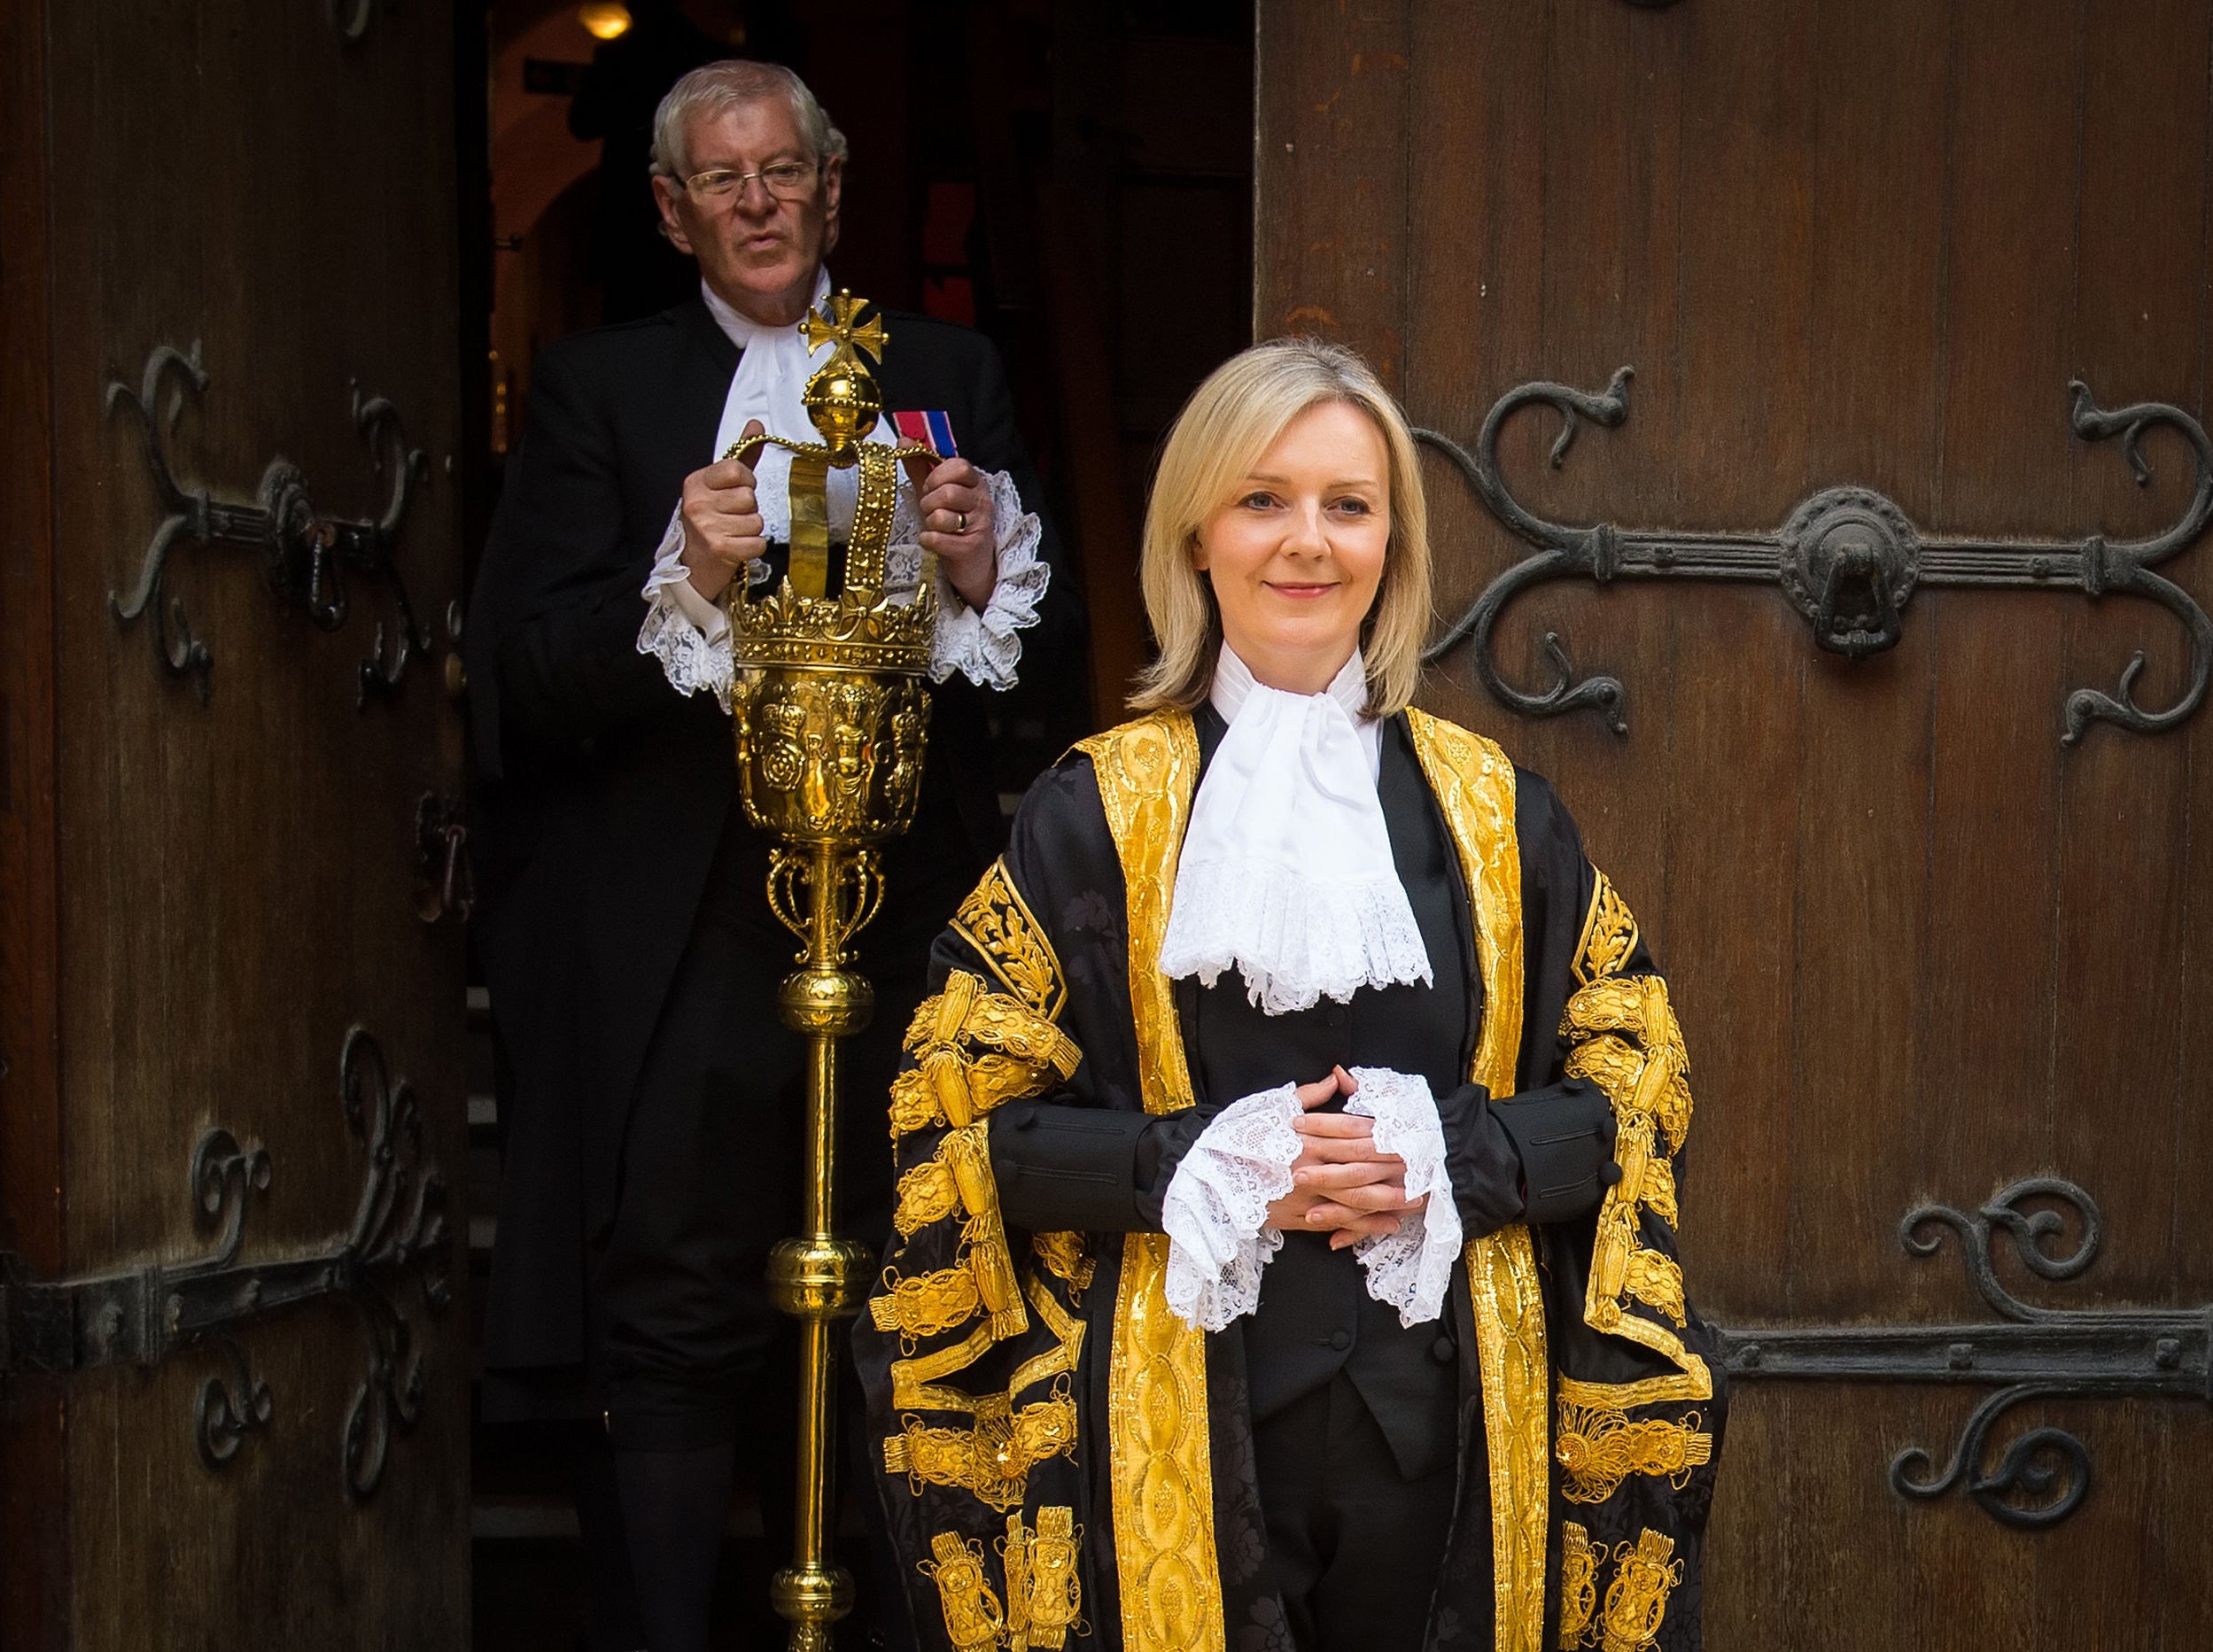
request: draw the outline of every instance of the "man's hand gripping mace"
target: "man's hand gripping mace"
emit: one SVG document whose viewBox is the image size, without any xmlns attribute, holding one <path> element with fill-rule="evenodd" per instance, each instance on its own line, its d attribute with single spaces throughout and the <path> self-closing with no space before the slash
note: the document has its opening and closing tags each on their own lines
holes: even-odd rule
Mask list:
<svg viewBox="0 0 2213 1652">
<path fill-rule="evenodd" d="M 775 835 L 768 895 L 778 918 L 803 941 L 798 969 L 780 985 L 777 1003 L 783 1023 L 807 1037 L 805 1233 L 773 1248 L 767 1279 L 778 1308 L 803 1322 L 795 1557 L 772 1583 L 773 1606 L 791 1625 L 790 1652 L 828 1652 L 831 1625 L 852 1609 L 853 1578 L 830 1561 L 835 1353 L 832 1325 L 858 1312 L 874 1259 L 861 1245 L 835 1236 L 836 1043 L 868 1025 L 874 997 L 846 943 L 874 916 L 883 892 L 877 845 L 910 827 L 920 783 L 929 704 L 926 685 L 936 616 L 934 558 L 924 556 L 912 600 L 896 603 L 885 593 L 885 556 L 901 461 L 936 458 L 927 447 L 866 443 L 882 407 L 862 350 L 881 357 L 887 339 L 879 318 L 856 325 L 862 304 L 841 291 L 823 317 L 810 314 L 800 326 L 811 349 L 834 342 L 837 351 L 811 378 L 804 397 L 821 443 L 761 436 L 730 450 L 750 463 L 771 443 L 792 452 L 790 571 L 773 595 L 749 602 L 745 580 L 735 581 L 727 601 L 736 678 L 733 708 L 742 799 L 750 826 Z M 830 469 L 858 469 L 858 500 L 841 592 L 827 594 L 830 549 L 827 479 Z"/>
</svg>

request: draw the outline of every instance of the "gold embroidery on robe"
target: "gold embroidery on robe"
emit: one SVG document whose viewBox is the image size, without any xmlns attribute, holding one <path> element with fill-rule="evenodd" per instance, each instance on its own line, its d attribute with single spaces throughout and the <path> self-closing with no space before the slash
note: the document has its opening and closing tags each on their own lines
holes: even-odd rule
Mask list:
<svg viewBox="0 0 2213 1652">
<path fill-rule="evenodd" d="M 904 1240 L 929 1222 L 964 1214 L 956 1265 L 910 1279 L 887 1268 L 882 1290 L 871 1299 L 870 1311 L 879 1330 L 897 1330 L 906 1342 L 953 1330 L 980 1312 L 989 1315 L 989 1341 L 1006 1340 L 1029 1326 L 989 1160 L 986 1115 L 1003 1102 L 1038 1093 L 1074 1074 L 1081 1051 L 1058 1027 L 1011 997 L 986 991 L 980 977 L 956 969 L 941 991 L 919 1006 L 904 1040 L 918 1065 L 900 1074 L 892 1087 L 891 1117 L 894 1138 L 935 1125 L 948 1127 L 930 1161 L 902 1175 L 896 1221 Z"/>
<path fill-rule="evenodd" d="M 1687 1369 L 1625 1384 L 1596 1383 L 1561 1377 L 1557 1384 L 1560 1400 L 1585 1409 L 1621 1410 L 1635 1407 L 1706 1400 L 1712 1398 L 1711 1374 L 1704 1361 L 1691 1354 Z"/>
<path fill-rule="evenodd" d="M 962 1539 L 956 1532 L 943 1532 L 932 1537 L 932 1559 L 918 1563 L 918 1569 L 935 1581 L 938 1590 L 948 1637 L 957 1652 L 984 1652 L 999 1645 L 1004 1617 L 998 1600 L 989 1585 L 980 1541 Z"/>
<path fill-rule="evenodd" d="M 1559 1029 L 1570 1044 L 1565 1073 L 1596 1082 L 1610 1097 L 1619 1125 L 1614 1154 L 1622 1179 L 1608 1191 L 1598 1215 L 1583 1313 L 1590 1327 L 1641 1344 L 1673 1362 L 1691 1382 L 1681 1397 L 1704 1399 L 1711 1395 L 1711 1378 L 1703 1360 L 1685 1348 L 1679 1332 L 1688 1317 L 1680 1265 L 1642 1242 L 1642 1213 L 1649 1211 L 1673 1228 L 1676 1219 L 1676 1191 L 1670 1156 L 1682 1145 L 1693 1109 L 1688 1058 L 1664 981 L 1655 976 L 1605 975 L 1585 986 L 1568 1000 Z M 1632 1302 L 1651 1309 L 1672 1324 L 1630 1309 Z M 1635 922 L 1621 905 L 1618 921 Z"/>
<path fill-rule="evenodd" d="M 1687 1311 L 1680 1265 L 1661 1253 L 1640 1248 L 1630 1253 L 1625 1284 L 1625 1290 L 1635 1299 L 1663 1312 L 1679 1329 L 1686 1323 Z"/>
<path fill-rule="evenodd" d="M 986 1395 L 976 1400 L 974 1428 L 927 1427 L 912 1417 L 904 1418 L 901 1432 L 884 1440 L 884 1471 L 909 1476 L 917 1495 L 923 1482 L 964 1489 L 989 1506 L 1002 1510 L 1017 1507 L 1024 1501 L 1028 1472 L 1035 1464 L 1073 1451 L 1077 1433 L 1077 1411 L 1072 1397 L 1064 1392 L 1016 1411 L 1004 1394 Z"/>
<path fill-rule="evenodd" d="M 1003 858 L 995 862 L 958 910 L 951 926 L 975 950 L 993 973 L 1028 1009 L 1056 1020 L 1067 999 L 1065 978 L 1051 942 L 1010 878 Z"/>
<path fill-rule="evenodd" d="M 1549 1357 L 1539 1272 L 1528 1228 L 1518 1222 L 1468 1245 L 1465 1257 L 1475 1316 L 1490 1472 L 1495 1580 L 1495 1652 L 1541 1652 L 1549 1509 Z M 1496 743 L 1417 710 L 1407 713 L 1417 757 L 1448 823 L 1471 901 L 1485 1011 L 1471 1078 L 1501 1097 L 1516 1090 L 1525 986 L 1519 857 L 1516 826 L 1513 765 Z"/>
<path fill-rule="evenodd" d="M 1003 1392 L 973 1396 L 937 1381 L 970 1365 L 993 1345 L 988 1328 L 979 1327 L 966 1342 L 922 1357 L 895 1361 L 891 1369 L 894 1406 L 903 1413 L 928 1410 L 966 1413 L 977 1419 L 974 1429 L 928 1428 L 912 1415 L 903 1415 L 901 1431 L 883 1440 L 886 1472 L 908 1475 L 918 1495 L 923 1481 L 961 1487 L 1001 1509 L 1021 1502 L 1028 1468 L 1055 1454 L 1072 1454 L 1077 1438 L 1077 1413 L 1063 1382 L 1045 1401 L 1018 1408 L 1014 1402 L 1026 1391 L 1046 1379 L 1067 1377 L 1076 1370 L 1086 1323 L 1063 1308 L 1044 1284 L 1032 1276 L 1027 1283 L 1029 1303 L 1057 1339 L 1054 1347 L 1021 1363 Z"/>
<path fill-rule="evenodd" d="M 1603 872 L 1596 873 L 1593 894 L 1576 951 L 1572 970 L 1578 984 L 1587 986 L 1601 977 L 1618 973 L 1636 949 L 1641 935 L 1635 917 Z"/>
<path fill-rule="evenodd" d="M 1089 1286 L 1095 1273 L 1096 1260 L 1090 1254 L 1083 1234 L 1068 1231 L 1056 1231 L 1032 1235 L 1032 1250 L 1048 1270 L 1068 1284 L 1072 1299 L 1080 1304 L 1082 1293 Z"/>
<path fill-rule="evenodd" d="M 1026 1531 L 1020 1513 L 1010 1516 L 1001 1549 L 1007 1586 L 1006 1644 L 1009 1652 L 1060 1652 L 1072 1626 L 1081 1634 L 1081 1586 L 1077 1566 L 1083 1528 L 1074 1523 L 1070 1507 L 1044 1505 L 1037 1511 L 1037 1527 Z"/>
<path fill-rule="evenodd" d="M 1219 1563 L 1215 1543 L 1204 1335 L 1176 1320 L 1165 1300 L 1166 1235 L 1135 1233 L 1125 1236 L 1110 1355 L 1108 1462 L 1124 1652 L 1223 1652 L 1225 1641 Z M 1184 830 L 1200 763 L 1197 739 L 1188 713 L 1164 710 L 1079 744 L 1092 760 L 1105 814 L 1125 878 L 1129 967 L 1142 1091 L 1149 1112 L 1161 1113 L 1192 1105 L 1192 1090 L 1169 983 L 1157 968 Z"/>
<path fill-rule="evenodd" d="M 894 1226 L 903 1241 L 924 1226 L 950 1216 L 959 1206 L 959 1195 L 950 1165 L 935 1157 L 902 1175 L 897 1184 Z"/>
<path fill-rule="evenodd" d="M 990 1166 L 984 1123 L 964 1123 L 946 1132 L 931 1163 L 901 1179 L 902 1198 L 912 1182 L 919 1189 L 928 1185 L 915 1181 L 920 1171 L 941 1166 L 955 1193 L 954 1208 L 967 1211 L 955 1265 L 914 1277 L 902 1277 L 895 1266 L 885 1270 L 881 1290 L 868 1304 L 877 1329 L 898 1331 L 910 1348 L 914 1338 L 950 1331 L 981 1311 L 990 1314 L 991 1339 L 1003 1341 L 1025 1330 L 1028 1323 L 998 1210 L 996 1183 Z"/>
<path fill-rule="evenodd" d="M 1572 1520 L 1563 1524 L 1561 1607 L 1557 1644 L 1561 1652 L 1572 1652 L 1580 1646 L 1597 1604 L 1596 1577 L 1597 1557 L 1584 1527 Z"/>
<path fill-rule="evenodd" d="M 1682 1563 L 1671 1560 L 1675 1540 L 1650 1529 L 1643 1529 L 1634 1547 L 1625 1542 L 1615 1548 L 1616 1574 L 1606 1593 L 1600 1617 L 1602 1652 L 1645 1652 L 1654 1645 L 1663 1621 L 1668 1595 L 1682 1576 Z"/>
<path fill-rule="evenodd" d="M 980 977 L 955 969 L 941 991 L 919 1005 L 904 1041 L 918 1065 L 899 1074 L 892 1085 L 891 1123 L 894 1138 L 939 1124 L 960 1126 L 981 1119 L 1006 1101 L 1036 1095 L 1073 1074 L 1082 1058 L 1077 1045 L 1054 1024 L 1008 996 L 987 992 Z"/>
<path fill-rule="evenodd" d="M 1604 1501 L 1633 1473 L 1665 1477 L 1679 1491 L 1689 1483 L 1690 1470 L 1712 1461 L 1712 1436 L 1702 1431 L 1702 1417 L 1694 1410 L 1678 1420 L 1660 1417 L 1632 1422 L 1612 1407 L 1588 1408 L 1573 1404 L 1564 1394 L 1560 1401 L 1554 1453 L 1565 1473 L 1563 1494 L 1570 1502 L 1594 1503 Z"/>
<path fill-rule="evenodd" d="M 910 1346 L 914 1339 L 943 1334 L 974 1318 L 980 1304 L 974 1274 L 964 1265 L 915 1276 L 901 1278 L 895 1268 L 886 1268 L 883 1282 L 886 1292 L 872 1296 L 869 1306 L 874 1322 L 879 1330 L 897 1331 Z"/>
</svg>

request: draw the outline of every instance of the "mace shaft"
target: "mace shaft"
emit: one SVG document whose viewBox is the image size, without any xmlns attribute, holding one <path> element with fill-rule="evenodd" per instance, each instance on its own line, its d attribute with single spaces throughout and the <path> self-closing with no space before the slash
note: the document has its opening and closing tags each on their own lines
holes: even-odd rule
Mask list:
<svg viewBox="0 0 2213 1652">
<path fill-rule="evenodd" d="M 866 897 L 874 870 L 867 850 L 835 843 L 816 843 L 807 848 L 804 876 L 808 890 L 804 965 L 779 989 L 780 1010 L 786 1025 L 807 1036 L 805 1233 L 780 1243 L 772 1255 L 768 1276 L 777 1307 L 802 1322 L 796 1524 L 793 1565 L 777 1573 L 772 1591 L 775 1609 L 791 1623 L 790 1652 L 828 1652 L 831 1625 L 849 1613 L 854 1602 L 854 1579 L 829 1556 L 835 1461 L 835 1323 L 858 1309 L 869 1261 L 862 1246 L 835 1236 L 835 1138 L 837 1105 L 837 1043 L 868 1024 L 874 995 L 866 979 L 845 968 L 844 943 L 871 904 Z"/>
</svg>

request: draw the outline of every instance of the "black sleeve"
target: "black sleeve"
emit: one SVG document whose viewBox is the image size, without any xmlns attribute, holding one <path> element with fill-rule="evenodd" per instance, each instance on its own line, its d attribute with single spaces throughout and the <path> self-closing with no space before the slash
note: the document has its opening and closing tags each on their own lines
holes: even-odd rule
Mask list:
<svg viewBox="0 0 2213 1652">
<path fill-rule="evenodd" d="M 1523 1218 L 1522 1166 L 1512 1140 L 1497 1118 L 1483 1086 L 1469 1082 L 1438 1098 L 1437 1108 L 1446 1150 L 1446 1166 L 1465 1237 L 1473 1240 Z"/>
<path fill-rule="evenodd" d="M 1209 1121 L 1207 1111 L 1196 1107 L 1155 1115 L 1043 1100 L 1002 1106 L 990 1124 L 991 1159 L 1006 1221 L 1033 1231 L 1161 1231 L 1165 1193 L 1176 1168 Z"/>
<path fill-rule="evenodd" d="M 648 609 L 641 591 L 646 571 L 618 558 L 625 516 L 611 433 L 589 393 L 555 353 L 549 352 L 535 366 L 526 434 L 509 475 L 488 545 L 479 586 L 503 585 L 499 605 L 509 616 L 497 638 L 494 664 L 500 743 L 514 740 L 534 750 L 556 754 L 586 749 L 606 729 L 664 703 L 671 692 L 657 660 L 639 653 L 635 642 Z"/>
<path fill-rule="evenodd" d="M 1473 1239 L 1518 1220 L 1542 1224 L 1588 1216 L 1621 1174 L 1612 1157 L 1616 1120 L 1604 1093 L 1579 1079 L 1569 1079 L 1493 1103 L 1480 1085 L 1466 1083 L 1437 1102 L 1448 1170 L 1464 1234 Z"/>
</svg>

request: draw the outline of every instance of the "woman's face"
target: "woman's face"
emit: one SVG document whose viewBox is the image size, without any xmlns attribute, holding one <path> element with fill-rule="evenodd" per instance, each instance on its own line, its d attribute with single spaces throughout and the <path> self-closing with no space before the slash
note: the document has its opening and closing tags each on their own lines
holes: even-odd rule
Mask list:
<svg viewBox="0 0 2213 1652">
<path fill-rule="evenodd" d="M 1390 531 L 1387 449 L 1382 433 L 1364 410 L 1333 399 L 1310 406 L 1292 421 L 1200 528 L 1193 564 L 1210 578 L 1228 645 L 1264 684 L 1290 693 L 1321 693 L 1353 655 L 1380 584 Z"/>
</svg>

